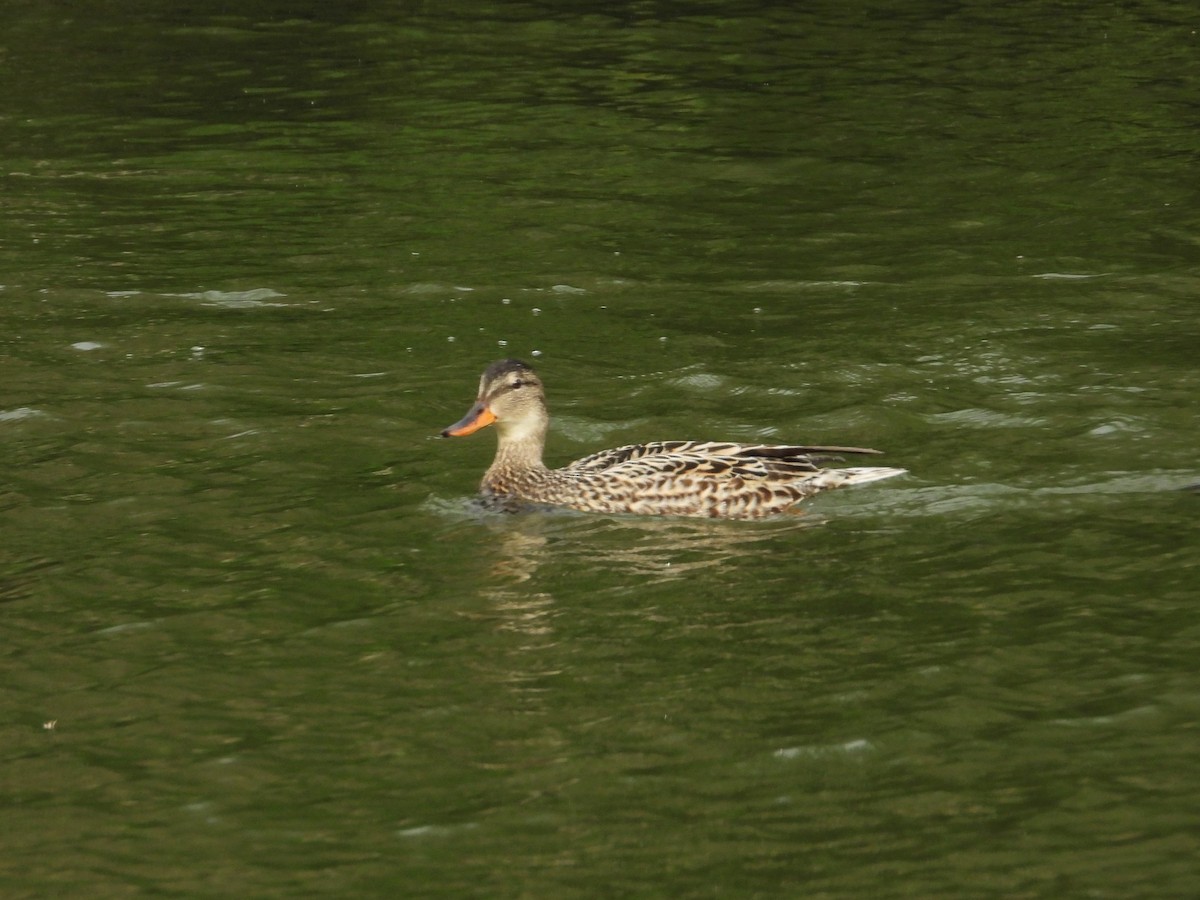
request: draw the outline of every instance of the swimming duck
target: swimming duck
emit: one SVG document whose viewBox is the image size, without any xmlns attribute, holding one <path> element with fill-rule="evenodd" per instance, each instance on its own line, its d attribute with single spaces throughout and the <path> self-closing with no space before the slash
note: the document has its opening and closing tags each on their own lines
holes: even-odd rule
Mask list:
<svg viewBox="0 0 1200 900">
<path fill-rule="evenodd" d="M 508 359 L 493 363 L 483 372 L 476 401 L 462 420 L 441 431 L 443 437 L 465 436 L 494 423 L 498 433 L 498 453 L 482 479 L 481 492 L 488 503 L 508 508 L 525 504 L 559 506 L 587 512 L 745 519 L 756 519 L 793 511 L 798 502 L 822 490 L 870 482 L 905 473 L 905 469 L 878 467 L 822 469 L 817 463 L 846 454 L 877 454 L 881 451 L 852 447 L 751 445 L 719 442 L 669 441 L 630 445 L 595 453 L 555 470 L 543 464 L 543 451 L 549 420 L 543 384 L 532 368 L 520 360 Z"/>
</svg>

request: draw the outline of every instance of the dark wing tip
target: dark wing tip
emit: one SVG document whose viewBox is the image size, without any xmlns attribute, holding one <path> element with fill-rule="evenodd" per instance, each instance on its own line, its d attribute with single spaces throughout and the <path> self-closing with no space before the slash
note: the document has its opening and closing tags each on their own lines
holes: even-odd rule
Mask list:
<svg viewBox="0 0 1200 900">
<path fill-rule="evenodd" d="M 769 458 L 788 458 L 798 456 L 841 454 L 882 455 L 882 451 L 866 448 L 862 448 L 838 446 L 760 446 L 743 450 L 739 455 Z"/>
</svg>

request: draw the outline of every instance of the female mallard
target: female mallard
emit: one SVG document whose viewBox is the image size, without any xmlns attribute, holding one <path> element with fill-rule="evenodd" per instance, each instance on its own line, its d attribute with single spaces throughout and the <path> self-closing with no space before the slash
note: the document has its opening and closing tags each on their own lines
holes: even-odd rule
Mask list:
<svg viewBox="0 0 1200 900">
<path fill-rule="evenodd" d="M 869 482 L 905 473 L 905 469 L 878 467 L 820 469 L 817 462 L 839 454 L 878 454 L 876 450 L 846 447 L 744 445 L 718 442 L 670 441 L 625 446 L 593 454 L 559 469 L 548 469 L 541 460 L 549 421 L 543 385 L 531 367 L 521 361 L 509 359 L 492 363 L 482 375 L 477 400 L 463 419 L 441 432 L 443 437 L 468 435 L 494 422 L 499 435 L 496 457 L 483 478 L 481 490 L 486 500 L 501 505 L 528 503 L 567 507 L 588 512 L 754 519 L 786 512 L 803 499 L 822 490 Z"/>
</svg>

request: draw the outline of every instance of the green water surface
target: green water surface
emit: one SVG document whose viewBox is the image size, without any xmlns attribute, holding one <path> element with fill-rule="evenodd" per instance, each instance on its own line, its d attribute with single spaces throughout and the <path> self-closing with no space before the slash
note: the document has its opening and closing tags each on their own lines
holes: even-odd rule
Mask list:
<svg viewBox="0 0 1200 900">
<path fill-rule="evenodd" d="M 911 4 L 889 7 L 755 2 L 139 5 L 13 4 L 0 37 L 0 535 L 0 892 L 6 897 L 131 896 L 1164 898 L 1200 895 L 1200 577 L 1197 567 L 1200 244 L 1197 16 L 1185 4 Z M 534 361 L 548 386 L 554 464 L 629 441 L 688 438 L 874 445 L 909 476 L 816 498 L 800 518 L 754 523 L 479 512 L 470 502 L 495 438 L 437 439 L 471 402 L 482 367 L 506 355 Z"/>
</svg>

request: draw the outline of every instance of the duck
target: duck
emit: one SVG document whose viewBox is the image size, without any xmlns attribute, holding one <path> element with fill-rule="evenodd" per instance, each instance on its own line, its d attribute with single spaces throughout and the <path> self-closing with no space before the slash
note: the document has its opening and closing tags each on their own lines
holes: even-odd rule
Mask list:
<svg viewBox="0 0 1200 900">
<path fill-rule="evenodd" d="M 441 431 L 443 438 L 466 436 L 494 424 L 498 435 L 496 456 L 484 476 L 479 489 L 485 506 L 509 510 L 533 507 L 561 507 L 588 513 L 740 519 L 759 519 L 801 511 L 797 504 L 818 492 L 876 481 L 904 474 L 906 469 L 887 467 L 824 468 L 819 464 L 848 455 L 879 455 L 879 450 L 853 447 L 748 444 L 710 441 L 670 440 L 627 445 L 594 453 L 560 468 L 548 468 L 542 460 L 549 419 L 544 385 L 533 368 L 519 359 L 504 359 L 490 364 L 482 374 L 476 400 L 462 419 Z"/>
</svg>

